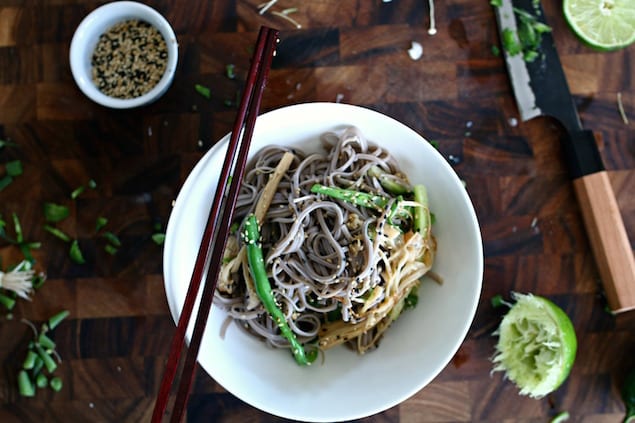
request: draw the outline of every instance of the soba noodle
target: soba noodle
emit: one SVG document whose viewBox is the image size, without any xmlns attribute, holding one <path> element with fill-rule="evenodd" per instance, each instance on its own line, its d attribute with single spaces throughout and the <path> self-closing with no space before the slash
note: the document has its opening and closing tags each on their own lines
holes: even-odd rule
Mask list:
<svg viewBox="0 0 635 423">
<path fill-rule="evenodd" d="M 339 134 L 329 133 L 321 136 L 326 153 L 309 155 L 280 146 L 270 146 L 259 151 L 246 172 L 236 210 L 236 226 L 240 226 L 247 215 L 255 212 L 261 226 L 262 246 L 270 282 L 278 305 L 298 340 L 308 348 L 326 349 L 346 343 L 360 353 L 377 346 L 382 334 L 408 304 L 414 301 L 420 278 L 431 269 L 436 247 L 429 225 L 424 232 L 413 230 L 414 210 L 419 209 L 430 222 L 430 215 L 427 205 L 412 201 L 412 188 L 389 152 L 367 141 L 357 129 L 349 128 Z M 254 289 L 239 230 L 229 238 L 214 304 L 223 308 L 240 327 L 274 347 L 289 348 L 289 342 L 285 339 L 260 302 Z M 311 191 L 315 184 L 375 194 L 387 200 L 384 207 L 364 207 Z M 386 189 L 391 184 L 407 188 L 404 194 L 397 195 Z"/>
</svg>

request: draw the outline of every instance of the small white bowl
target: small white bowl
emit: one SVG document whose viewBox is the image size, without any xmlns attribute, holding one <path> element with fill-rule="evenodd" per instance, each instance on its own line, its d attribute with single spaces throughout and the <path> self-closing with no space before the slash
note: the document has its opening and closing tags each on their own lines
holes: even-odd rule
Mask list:
<svg viewBox="0 0 635 423">
<path fill-rule="evenodd" d="M 335 422 L 359 419 L 385 410 L 407 399 L 432 381 L 450 361 L 463 341 L 473 320 L 481 292 L 484 259 L 479 224 L 467 190 L 447 161 L 433 146 L 413 130 L 387 116 L 365 108 L 338 103 L 306 103 L 278 109 L 258 116 L 251 145 L 250 156 L 269 144 L 283 145 L 309 152 L 320 151 L 320 134 L 350 126 L 356 126 L 368 140 L 389 150 L 412 183 L 422 183 L 428 187 L 430 207 L 436 218 L 433 231 L 437 240 L 437 252 L 433 270 L 445 280 L 441 285 L 425 279 L 419 289 L 418 306 L 402 315 L 386 333 L 378 349 L 361 356 L 343 346 L 326 351 L 323 359 L 307 367 L 298 366 L 287 350 L 267 348 L 264 343 L 248 335 L 234 324 L 225 329 L 226 314 L 220 307 L 212 306 L 197 360 L 204 370 L 228 391 L 247 403 L 268 413 L 289 419 L 314 422 Z M 228 134 L 205 154 L 191 172 L 181 189 L 169 219 L 164 248 L 164 280 L 168 303 L 173 317 L 178 322 L 229 140 Z M 188 340 L 192 332 L 192 323 L 188 329 Z"/>
<path fill-rule="evenodd" d="M 137 2 L 129 1 L 116 1 L 99 7 L 86 16 L 76 30 L 71 42 L 70 51 L 70 65 L 73 76 L 81 91 L 92 100 L 101 105 L 112 108 L 123 109 L 138 107 L 155 101 L 168 89 L 173 79 L 178 59 L 178 44 L 173 30 L 165 18 L 151 7 Z M 138 97 L 127 99 L 117 98 L 109 96 L 100 91 L 93 81 L 91 73 L 91 58 L 100 36 L 117 23 L 126 20 L 139 20 L 147 22 L 156 28 L 162 35 L 166 42 L 168 54 L 166 69 L 160 81 L 148 92 Z"/>
</svg>

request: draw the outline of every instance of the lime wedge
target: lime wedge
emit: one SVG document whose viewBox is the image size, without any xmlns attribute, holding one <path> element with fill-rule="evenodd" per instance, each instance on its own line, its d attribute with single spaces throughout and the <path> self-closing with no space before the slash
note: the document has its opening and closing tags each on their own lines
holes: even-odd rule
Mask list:
<svg viewBox="0 0 635 423">
<path fill-rule="evenodd" d="M 591 46 L 603 50 L 614 50 L 627 46 L 635 41 L 635 1 L 631 0 L 563 0 L 563 8 L 565 17 L 574 32 L 584 41 Z"/>
<path fill-rule="evenodd" d="M 526 294 L 513 293 L 515 302 L 504 317 L 496 333 L 499 337 L 494 358 L 494 371 L 506 371 L 506 377 L 513 381 L 520 389 L 520 394 L 536 398 L 541 398 L 557 389 L 569 375 L 576 355 L 577 341 L 573 325 L 564 311 L 552 302 L 542 297 Z"/>
</svg>

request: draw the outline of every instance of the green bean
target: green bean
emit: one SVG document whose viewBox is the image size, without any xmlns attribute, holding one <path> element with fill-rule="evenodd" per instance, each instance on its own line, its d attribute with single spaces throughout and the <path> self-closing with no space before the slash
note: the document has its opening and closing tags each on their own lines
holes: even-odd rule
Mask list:
<svg viewBox="0 0 635 423">
<path fill-rule="evenodd" d="M 303 365 L 307 365 L 314 361 L 317 356 L 317 350 L 306 354 L 302 345 L 297 339 L 287 322 L 283 312 L 276 304 L 265 266 L 261 247 L 259 242 L 260 234 L 257 219 L 254 214 L 250 214 L 246 219 L 242 236 L 246 246 L 250 273 L 254 281 L 255 288 L 259 298 L 267 311 L 280 330 L 283 336 L 287 339 L 290 344 L 293 355 L 298 364 Z"/>
<path fill-rule="evenodd" d="M 335 187 L 331 187 L 319 184 L 314 184 L 311 189 L 311 192 L 326 195 L 330 197 L 351 203 L 356 205 L 381 211 L 388 203 L 388 198 L 379 195 L 353 190 Z"/>
<path fill-rule="evenodd" d="M 18 387 L 20 395 L 27 397 L 33 397 L 35 394 L 35 389 L 31 380 L 28 375 L 28 373 L 24 370 L 18 371 Z"/>
</svg>

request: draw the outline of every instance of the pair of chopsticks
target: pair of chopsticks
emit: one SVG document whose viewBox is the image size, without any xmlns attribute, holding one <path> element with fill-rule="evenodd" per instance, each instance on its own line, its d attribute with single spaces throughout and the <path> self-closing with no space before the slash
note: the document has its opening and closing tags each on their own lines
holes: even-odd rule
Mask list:
<svg viewBox="0 0 635 423">
<path fill-rule="evenodd" d="M 267 27 L 261 27 L 245 88 L 231 135 L 217 187 L 198 253 L 183 307 L 172 342 L 166 367 L 153 412 L 152 422 L 157 423 L 163 420 L 182 352 L 185 347 L 185 336 L 201 281 L 205 280 L 191 340 L 187 352 L 178 389 L 172 411 L 171 422 L 180 422 L 187 404 L 196 365 L 198 353 L 212 303 L 222 259 L 234 212 L 235 206 L 247 161 L 247 156 L 266 81 L 278 38 L 278 31 Z"/>
</svg>

